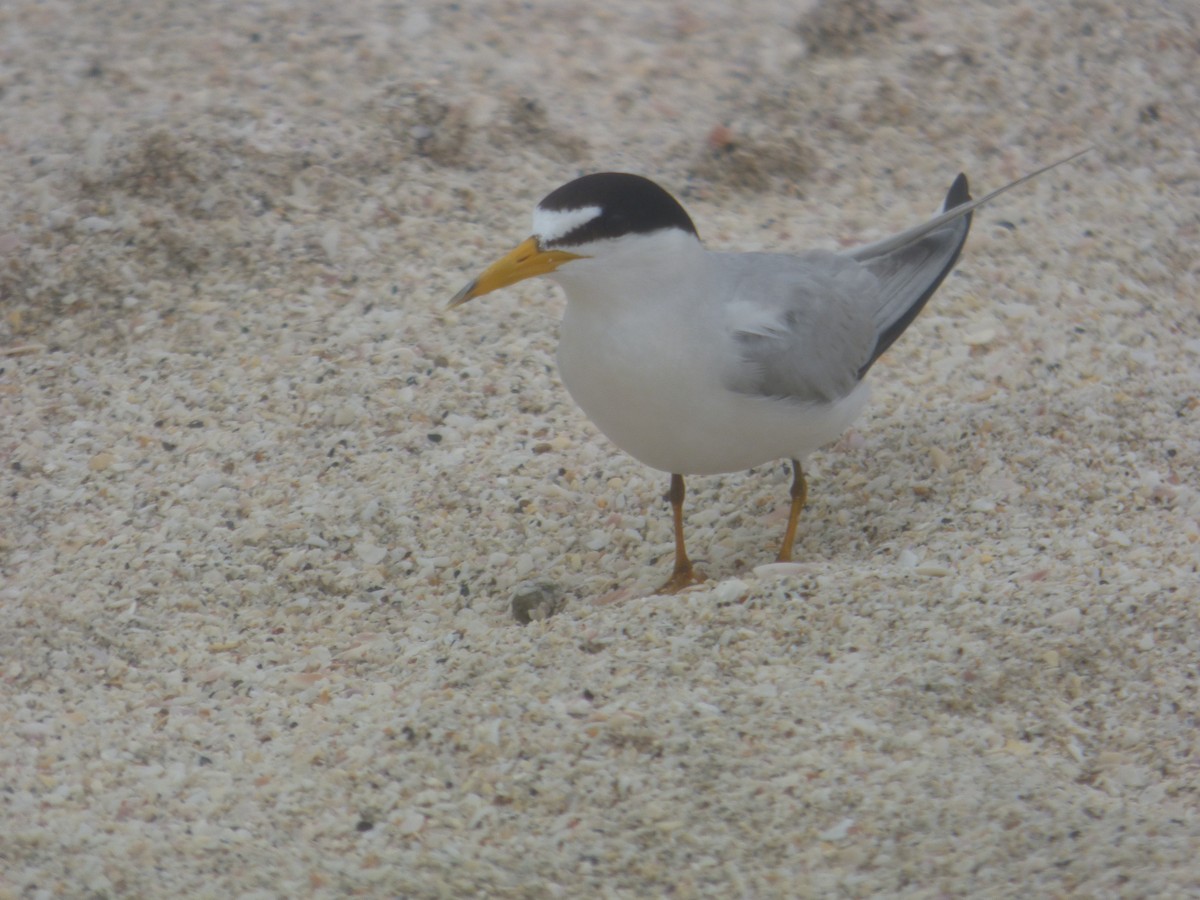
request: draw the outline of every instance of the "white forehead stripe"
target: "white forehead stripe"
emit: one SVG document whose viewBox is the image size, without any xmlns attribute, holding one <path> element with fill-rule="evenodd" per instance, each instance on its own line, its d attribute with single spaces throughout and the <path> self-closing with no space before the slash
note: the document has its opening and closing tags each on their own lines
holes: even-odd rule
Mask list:
<svg viewBox="0 0 1200 900">
<path fill-rule="evenodd" d="M 560 239 L 574 230 L 599 216 L 603 210 L 597 206 L 586 206 L 581 208 L 562 210 L 549 210 L 539 207 L 535 208 L 532 219 L 533 235 L 544 243 Z"/>
</svg>

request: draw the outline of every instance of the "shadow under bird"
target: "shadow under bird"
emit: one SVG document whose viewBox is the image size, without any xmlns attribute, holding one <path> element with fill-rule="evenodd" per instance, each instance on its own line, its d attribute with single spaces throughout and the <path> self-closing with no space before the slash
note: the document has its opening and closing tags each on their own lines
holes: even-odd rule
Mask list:
<svg viewBox="0 0 1200 900">
<path fill-rule="evenodd" d="M 1010 189 L 1081 155 L 1077 153 L 1016 180 L 978 200 L 971 199 L 965 175 L 959 174 L 948 191 L 940 215 L 896 235 L 846 252 L 815 250 L 794 254 L 713 251 L 704 246 L 688 213 L 668 191 L 642 176 L 620 173 L 587 174 L 556 189 L 535 206 L 532 235 L 470 282 L 450 301 L 449 308 L 534 276 L 547 275 L 564 289 L 567 299 L 557 356 L 561 376 L 573 399 L 612 442 L 646 465 L 669 474 L 675 539 L 674 569 L 658 593 L 671 593 L 705 580 L 687 555 L 683 530 L 684 476 L 742 471 L 780 458 L 792 461 L 791 509 L 777 561 L 791 561 L 798 521 L 808 493 L 801 462 L 812 451 L 835 440 L 863 410 L 868 394 L 865 377 L 874 363 L 908 327 L 953 268 L 968 236 L 972 211 Z"/>
</svg>

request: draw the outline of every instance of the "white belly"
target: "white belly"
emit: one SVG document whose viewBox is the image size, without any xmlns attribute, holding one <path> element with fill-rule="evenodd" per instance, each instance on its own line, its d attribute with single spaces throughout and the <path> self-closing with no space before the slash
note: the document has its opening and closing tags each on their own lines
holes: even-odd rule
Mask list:
<svg viewBox="0 0 1200 900">
<path fill-rule="evenodd" d="M 676 474 L 712 474 L 742 470 L 782 458 L 803 459 L 808 453 L 836 439 L 861 412 L 869 393 L 861 382 L 849 395 L 832 404 L 805 404 L 732 392 L 722 385 L 722 372 L 732 349 L 726 341 L 717 346 L 706 341 L 721 337 L 720 329 L 694 327 L 699 321 L 674 316 L 656 323 L 643 307 L 628 328 L 608 315 L 599 322 L 586 310 L 569 305 L 561 329 L 558 363 L 565 386 L 583 411 L 613 443 L 650 467 Z"/>
</svg>

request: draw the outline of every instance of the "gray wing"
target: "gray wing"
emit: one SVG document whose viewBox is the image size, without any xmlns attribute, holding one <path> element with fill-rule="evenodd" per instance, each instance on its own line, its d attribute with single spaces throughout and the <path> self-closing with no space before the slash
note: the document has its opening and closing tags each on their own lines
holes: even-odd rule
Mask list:
<svg viewBox="0 0 1200 900">
<path fill-rule="evenodd" d="M 883 288 L 874 316 L 878 337 L 875 348 L 860 372 L 860 378 L 911 323 L 954 266 L 967 236 L 973 211 L 1006 192 L 1052 169 L 1078 158 L 1091 150 L 1087 148 L 1034 171 L 989 193 L 978 200 L 971 199 L 965 175 L 959 174 L 947 194 L 941 214 L 922 224 L 881 241 L 852 250 L 845 255 L 863 264 L 879 278 Z"/>
<path fill-rule="evenodd" d="M 922 224 L 885 239 L 841 254 L 813 252 L 797 256 L 748 254 L 727 311 L 728 324 L 741 356 L 725 375 L 726 386 L 743 393 L 811 402 L 835 400 L 848 394 L 885 350 L 904 332 L 955 265 L 969 232 L 972 211 L 1007 191 L 1089 151 L 1084 150 L 1035 171 L 976 200 L 971 199 L 965 174 L 958 175 L 945 198 L 942 213 Z"/>
<path fill-rule="evenodd" d="M 845 255 L 818 251 L 801 255 L 737 254 L 744 267 L 726 311 L 726 324 L 736 343 L 739 358 L 726 374 L 725 383 L 730 389 L 750 395 L 789 399 L 801 402 L 829 402 L 849 394 L 860 379 L 859 372 L 868 362 L 877 338 L 871 309 L 881 290 L 877 277 L 862 265 Z"/>
<path fill-rule="evenodd" d="M 743 393 L 808 401 L 831 401 L 848 394 L 882 353 L 903 333 L 952 269 L 959 256 L 970 227 L 970 208 L 958 209 L 970 201 L 967 180 L 961 173 L 949 189 L 941 216 L 891 238 L 841 254 L 817 251 L 797 256 L 751 255 L 730 308 L 730 323 L 742 360 L 728 379 L 729 387 Z"/>
<path fill-rule="evenodd" d="M 877 337 L 872 353 L 859 372 L 861 378 L 871 366 L 909 326 L 955 265 L 969 232 L 972 206 L 966 176 L 960 173 L 951 186 L 943 206 L 943 214 L 930 222 L 879 242 L 852 250 L 846 256 L 859 262 L 876 276 L 882 286 L 872 314 Z"/>
</svg>

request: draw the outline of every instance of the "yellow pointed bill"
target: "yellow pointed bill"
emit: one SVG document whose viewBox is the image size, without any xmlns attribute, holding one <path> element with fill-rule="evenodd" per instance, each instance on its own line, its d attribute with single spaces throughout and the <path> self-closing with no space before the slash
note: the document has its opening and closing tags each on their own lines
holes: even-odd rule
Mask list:
<svg viewBox="0 0 1200 900">
<path fill-rule="evenodd" d="M 447 308 L 454 308 L 475 298 L 527 279 L 552 272 L 564 263 L 582 257 L 565 251 L 540 249 L 536 238 L 530 237 L 490 266 L 474 280 L 468 284 L 451 299 Z"/>
</svg>

